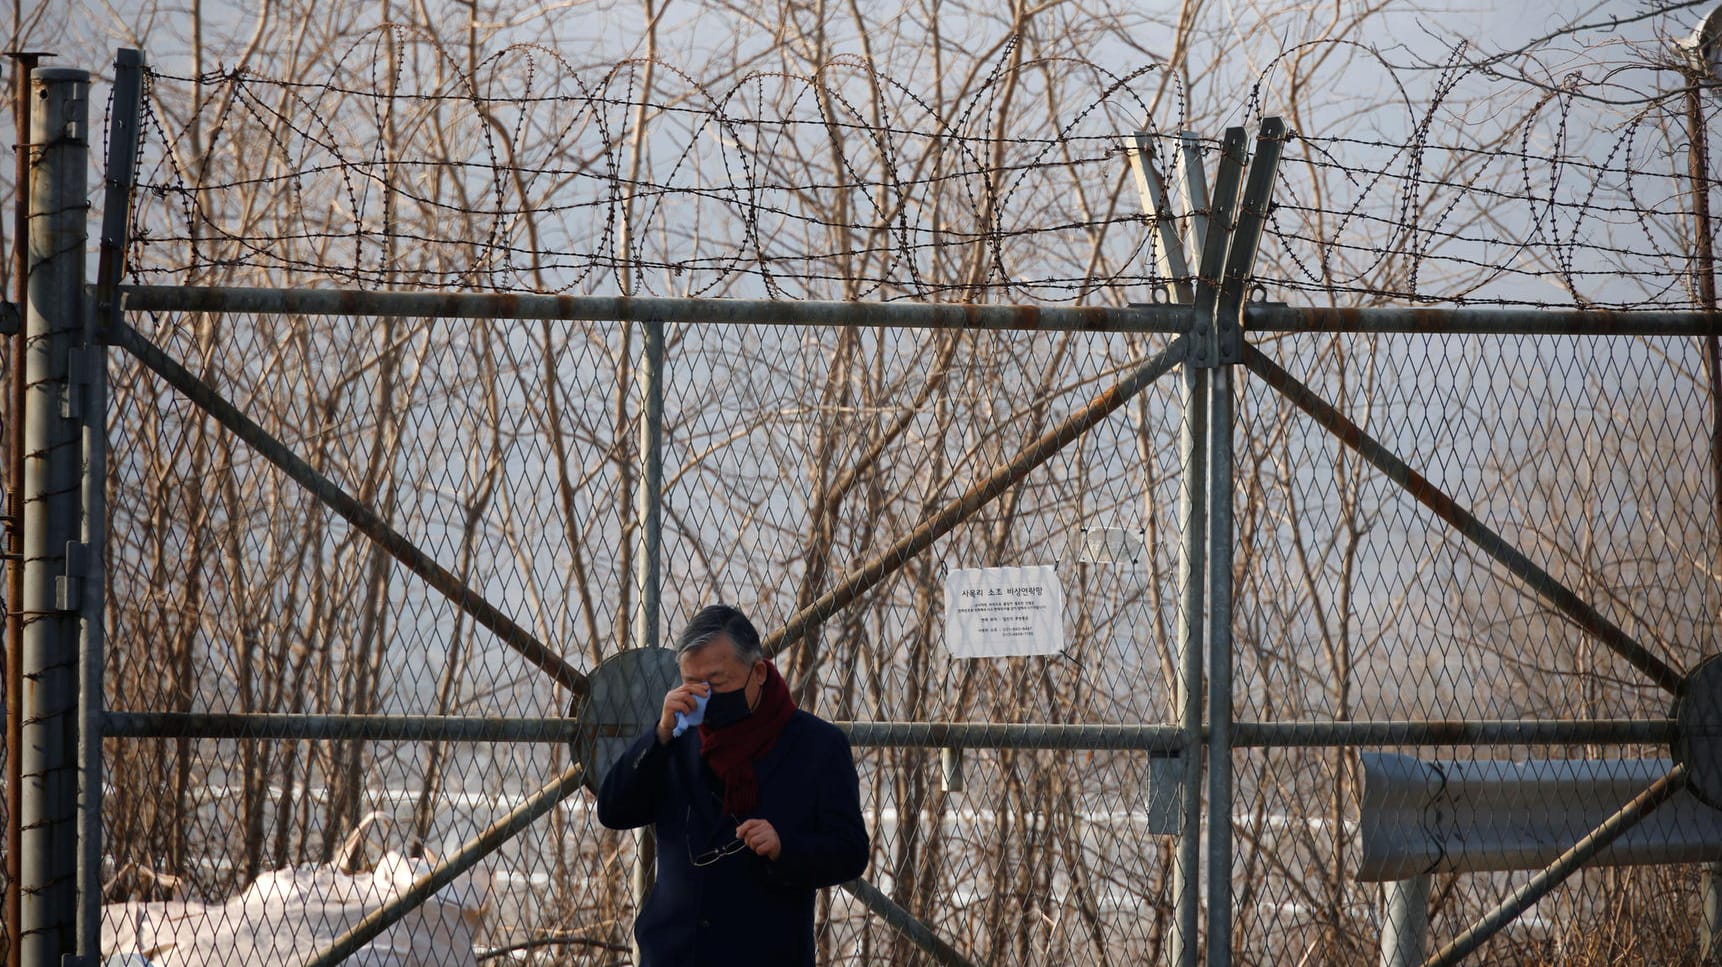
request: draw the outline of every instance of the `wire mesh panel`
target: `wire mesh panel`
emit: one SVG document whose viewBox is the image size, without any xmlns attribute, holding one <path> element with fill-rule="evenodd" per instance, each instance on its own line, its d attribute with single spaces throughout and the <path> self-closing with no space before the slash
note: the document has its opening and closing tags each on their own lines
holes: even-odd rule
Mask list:
<svg viewBox="0 0 1722 967">
<path fill-rule="evenodd" d="M 145 711 L 519 717 L 563 715 L 570 701 L 560 688 L 254 452 L 134 363 L 116 369 L 110 706 Z M 609 649 L 578 629 L 573 567 L 612 577 L 614 546 L 594 542 L 590 562 L 565 554 L 567 528 L 586 524 L 554 506 L 557 452 L 551 436 L 526 430 L 543 417 L 516 388 L 522 368 L 497 341 L 419 320 L 305 322 L 273 317 L 160 320 L 151 333 L 171 354 L 200 362 L 201 375 L 316 468 L 383 512 L 472 587 L 577 661 Z M 444 856 L 567 766 L 562 746 L 337 740 L 290 742 L 179 739 L 129 743 L 115 750 L 107 822 L 123 895 L 156 896 L 166 875 L 201 900 L 226 900 L 266 871 L 332 862 L 374 811 L 388 819 L 370 844 L 420 856 Z M 490 875 L 500 898 L 491 920 L 505 937 L 581 904 L 574 894 L 546 895 L 549 869 L 626 883 L 625 871 L 604 873 L 602 841 L 576 802 L 502 850 Z M 610 509 L 605 479 L 583 487 L 570 471 L 566 497 Z M 591 380 L 570 376 L 576 391 L 599 392 Z"/>
<path fill-rule="evenodd" d="M 432 320 L 161 315 L 147 333 L 321 472 L 387 514 L 396 528 L 584 671 L 632 644 L 636 469 L 629 327 Z M 664 388 L 664 632 L 712 600 L 734 601 L 767 627 L 974 485 L 974 469 L 1005 460 L 1158 348 L 1141 337 L 691 326 L 670 327 Z M 115 370 L 111 708 L 146 711 L 541 717 L 577 710 L 558 686 L 147 371 L 129 362 Z M 848 609 L 779 659 L 802 706 L 834 720 L 1129 724 L 1169 719 L 1176 429 L 1180 416 L 1170 388 L 1156 386 L 955 531 L 933 556 L 906 561 L 863 605 Z M 974 957 L 1037 963 L 1090 950 L 1118 963 L 1158 951 L 1165 930 L 1167 847 L 1147 825 L 1151 759 L 1145 752 L 979 749 L 961 753 L 962 789 L 945 789 L 937 749 L 861 747 L 857 755 L 874 851 L 871 874 L 886 893 Z M 267 871 L 338 860 L 354 829 L 375 825 L 372 849 L 445 856 L 567 764 L 562 747 L 411 741 L 118 740 L 107 820 L 122 896 L 228 899 Z M 626 946 L 634 840 L 598 828 L 585 793 L 512 842 L 485 866 L 494 899 L 477 942 L 492 949 L 540 944 L 574 960 Z M 948 567 L 1050 564 L 1063 584 L 1070 644 L 1062 655 L 1030 659 L 955 660 L 942 645 L 943 579 Z M 915 953 L 841 894 L 827 898 L 820 944 L 831 963 Z M 1106 532 L 1120 549 L 1097 555 L 1088 534 Z"/>
<path fill-rule="evenodd" d="M 1549 574 L 1609 614 L 1624 630 L 1679 667 L 1695 665 L 1714 633 L 1715 590 L 1702 567 L 1716 541 L 1707 455 L 1707 389 L 1691 377 L 1701 369 L 1697 340 L 1507 336 L 1349 336 L 1282 340 L 1265 350 Z M 1551 609 L 1549 604 L 1431 510 L 1261 382 L 1247 382 L 1247 454 L 1240 454 L 1240 529 L 1253 564 L 1241 570 L 1265 610 L 1245 618 L 1241 632 L 1263 643 L 1240 664 L 1240 686 L 1262 718 L 1622 718 L 1666 716 L 1671 698 Z M 1293 654 L 1319 656 L 1336 674 L 1312 694 L 1308 672 L 1283 660 Z"/>
<path fill-rule="evenodd" d="M 1513 545 L 1667 661 L 1688 669 L 1710 651 L 1718 600 L 1706 565 L 1717 540 L 1704 446 L 1708 416 L 1697 340 L 1512 336 L 1344 336 L 1281 339 L 1265 350 Z M 1246 449 L 1239 454 L 1241 587 L 1236 685 L 1241 717 L 1264 721 L 1663 720 L 1673 699 L 1401 487 L 1259 380 L 1243 388 Z M 1238 852 L 1232 872 L 1250 891 L 1238 908 L 1240 962 L 1278 962 L 1288 948 L 1333 963 L 1363 960 L 1378 941 L 1385 912 L 1377 884 L 1358 882 L 1361 771 L 1355 748 L 1261 750 L 1239 755 Z M 1700 948 L 1701 876 L 1689 870 L 1595 869 L 1569 881 L 1485 950 L 1491 962 L 1687 961 Z M 1572 742 L 1399 749 L 1429 762 L 1658 759 L 1666 772 L 1667 747 Z M 1439 876 L 1432 895 L 1433 941 L 1444 942 L 1528 881 L 1529 873 L 1481 872 Z M 1657 951 L 1593 927 L 1654 888 Z M 1564 814 L 1573 791 L 1549 785 L 1488 820 L 1505 827 Z M 1588 825 L 1551 835 L 1568 847 L 1589 831 Z M 1485 828 L 1468 832 L 1480 842 L 1512 832 Z"/>
<path fill-rule="evenodd" d="M 1183 529 L 1181 432 L 1187 343 L 1154 333 L 1051 331 L 1025 310 L 1007 326 L 813 326 L 786 314 L 756 323 L 526 319 L 521 294 L 865 300 L 882 314 L 898 301 L 1152 303 L 1202 285 L 1196 228 L 1228 232 L 1198 188 L 1220 140 L 1158 133 L 1128 142 L 1185 203 L 1165 226 L 1139 216 L 1121 134 L 1182 129 L 1194 109 L 1172 71 L 1113 71 L 1012 35 L 957 95 L 924 91 L 860 58 L 704 80 L 649 57 L 591 68 L 537 42 L 466 56 L 391 25 L 366 30 L 324 76 L 154 75 L 132 251 L 136 283 L 503 293 L 486 316 L 359 310 L 331 316 L 255 310 L 130 312 L 127 323 L 377 520 L 331 509 L 211 405 L 116 349 L 112 378 L 107 701 L 115 712 L 239 716 L 207 732 L 108 739 L 106 929 L 145 948 L 192 914 L 212 962 L 271 962 L 314 954 L 273 933 L 301 876 L 325 897 L 390 896 L 579 770 L 648 720 L 596 721 L 590 698 L 605 662 L 668 639 L 705 603 L 736 603 L 767 633 L 796 621 L 776 657 L 799 704 L 851 730 L 871 851 L 865 882 L 818 897 L 820 963 L 940 963 L 870 897 L 877 890 L 973 963 L 1159 963 L 1174 949 L 1179 757 L 1060 737 L 1059 727 L 1177 723 Z M 1573 811 L 1571 788 L 1488 778 L 1602 773 L 1622 762 L 1642 784 L 1669 767 L 1670 683 L 1715 649 L 1717 524 L 1706 347 L 1700 340 L 1491 332 L 1373 333 L 1363 317 L 1331 315 L 1324 335 L 1290 324 L 1253 332 L 1239 369 L 1233 512 L 1232 559 L 1232 731 L 1230 815 L 1233 850 L 1186 885 L 1230 881 L 1235 963 L 1374 962 L 1408 895 L 1434 949 L 1507 902 L 1594 822 L 1501 860 L 1477 844 L 1521 832 L 1515 818 Z M 1679 125 L 1648 107 L 1581 152 L 1568 135 L 1582 99 L 1566 88 L 1457 124 L 1445 111 L 1492 72 L 1455 58 L 1427 102 L 1374 138 L 1307 131 L 1288 138 L 1243 319 L 1297 310 L 1267 302 L 1615 310 L 1692 307 L 1686 175 L 1670 166 Z M 438 896 L 428 935 L 443 962 L 625 963 L 649 839 L 601 827 L 590 790 L 565 796 Z M 1488 963 L 1655 963 L 1697 959 L 1707 876 L 1697 864 L 1616 866 L 1603 854 L 1481 948 Z M 960 659 L 945 636 L 945 582 L 959 570 L 1047 566 L 1062 586 L 1064 650 L 1050 655 Z M 1415 840 L 1467 808 L 1488 817 L 1401 880 L 1371 865 L 1374 769 L 1393 753 L 1437 776 Z M 985 501 L 976 488 L 1153 360 L 1169 369 Z M 1274 58 L 1234 117 L 1267 112 L 1274 84 L 1308 84 L 1301 52 Z M 540 728 L 555 738 L 484 742 L 440 732 L 453 718 Z M 662 486 L 645 487 L 651 386 L 661 390 Z M 1716 811 L 1683 799 L 1663 807 L 1669 840 Z M 356 900 L 325 916 L 317 950 L 351 926 Z M 900 541 L 954 507 L 955 522 L 911 552 Z M 291 716 L 296 735 L 244 736 L 265 715 Z M 266 921 L 249 949 L 232 938 L 251 910 Z M 1544 742 L 1526 727 L 1606 724 Z M 821 597 L 861 573 L 866 587 L 836 606 Z M 1422 476 L 1396 484 L 1381 452 Z M 1175 234 L 1190 264 L 1173 279 Z M 647 346 L 663 330 L 663 373 Z M 1508 812 L 1479 806 L 1505 788 Z"/>
</svg>

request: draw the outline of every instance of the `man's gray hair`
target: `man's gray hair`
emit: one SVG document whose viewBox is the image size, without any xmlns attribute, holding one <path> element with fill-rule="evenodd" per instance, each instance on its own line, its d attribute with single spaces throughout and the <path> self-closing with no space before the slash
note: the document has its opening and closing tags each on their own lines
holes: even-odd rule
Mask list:
<svg viewBox="0 0 1722 967">
<path fill-rule="evenodd" d="M 727 638 L 732 644 L 738 659 L 748 666 L 764 658 L 758 631 L 742 611 L 726 604 L 713 604 L 702 609 L 687 624 L 679 637 L 676 650 L 678 657 L 701 648 L 720 636 Z"/>
</svg>

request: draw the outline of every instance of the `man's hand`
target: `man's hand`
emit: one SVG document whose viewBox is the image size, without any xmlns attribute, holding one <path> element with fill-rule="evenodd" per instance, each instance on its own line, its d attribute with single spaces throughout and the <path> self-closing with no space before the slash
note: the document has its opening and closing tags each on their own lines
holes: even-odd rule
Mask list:
<svg viewBox="0 0 1722 967">
<path fill-rule="evenodd" d="M 707 683 L 695 682 L 678 686 L 667 693 L 663 703 L 661 716 L 656 728 L 657 741 L 661 745 L 666 745 L 671 741 L 676 722 L 675 718 L 676 712 L 691 713 L 696 709 L 695 696 L 709 696 L 711 689 Z"/>
<path fill-rule="evenodd" d="M 736 829 L 736 837 L 757 854 L 775 862 L 781 854 L 781 842 L 775 829 L 769 821 L 755 818 L 744 821 Z"/>
</svg>

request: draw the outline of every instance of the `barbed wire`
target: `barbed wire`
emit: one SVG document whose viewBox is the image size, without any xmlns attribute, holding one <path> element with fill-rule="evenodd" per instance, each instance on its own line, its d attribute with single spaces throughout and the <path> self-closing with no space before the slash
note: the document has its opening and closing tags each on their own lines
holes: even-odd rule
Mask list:
<svg viewBox="0 0 1722 967">
<path fill-rule="evenodd" d="M 472 70 L 414 87 L 395 40 L 372 45 L 367 87 L 346 78 L 277 78 L 239 69 L 188 76 L 151 72 L 132 265 L 138 281 L 768 297 L 1101 303 L 1145 300 L 1172 281 L 1157 274 L 1155 234 L 1129 179 L 1125 141 L 1149 110 L 1132 88 L 1155 64 L 1118 74 L 1084 62 L 997 64 L 969 98 L 947 106 L 851 57 L 813 75 L 751 72 L 715 90 L 665 62 L 633 60 L 584 71 L 539 46 L 509 47 Z M 1484 130 L 1441 112 L 1460 82 L 1509 83 L 1456 60 L 1400 138 L 1299 131 L 1287 146 L 1257 279 L 1268 289 L 1328 300 L 1467 305 L 1690 306 L 1692 178 L 1677 161 L 1683 137 L 1673 116 L 1648 110 L 1603 124 L 1573 97 L 1539 91 L 1532 105 Z M 1155 120 L 1150 138 L 1169 185 L 1185 178 L 1175 136 L 1190 124 L 1178 115 Z M 1013 114 L 1007 89 L 1034 83 L 1049 97 Z M 1212 166 L 1219 140 L 1200 138 L 1197 152 Z M 1245 114 L 1266 112 L 1259 83 Z M 1048 74 L 1075 85 L 1053 99 Z"/>
</svg>

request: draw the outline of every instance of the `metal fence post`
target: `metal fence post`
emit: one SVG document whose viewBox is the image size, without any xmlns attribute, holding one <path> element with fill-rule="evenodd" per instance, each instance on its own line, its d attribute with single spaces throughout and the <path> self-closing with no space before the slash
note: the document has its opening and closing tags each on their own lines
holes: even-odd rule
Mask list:
<svg viewBox="0 0 1722 967">
<path fill-rule="evenodd" d="M 81 491 L 84 543 L 87 547 L 88 575 L 80 599 L 81 638 L 79 680 L 80 733 L 79 756 L 80 851 L 77 870 L 79 901 L 78 953 L 88 964 L 101 960 L 103 749 L 107 520 L 106 495 L 108 378 L 106 339 L 120 313 L 119 284 L 123 278 L 130 223 L 130 205 L 141 121 L 142 53 L 132 48 L 117 52 L 109 134 L 95 312 L 85 314 L 81 353 L 87 386 L 81 432 L 83 465 Z"/>
<path fill-rule="evenodd" d="M 1380 967 L 1416 967 L 1424 961 L 1428 927 L 1427 905 L 1431 878 L 1424 874 L 1401 880 L 1388 881 L 1383 888 L 1386 908 L 1380 950 Z"/>
<path fill-rule="evenodd" d="M 638 437 L 642 465 L 636 491 L 636 508 L 640 531 L 635 573 L 637 600 L 634 633 L 634 647 L 658 647 L 660 634 L 660 606 L 663 377 L 664 359 L 664 322 L 651 319 L 643 324 L 642 374 Z"/>
<path fill-rule="evenodd" d="M 33 114 L 30 135 L 28 294 L 26 313 L 26 379 L 24 508 L 25 528 L 22 720 L 21 959 L 29 967 L 57 967 L 77 946 L 78 769 L 78 606 L 88 559 L 80 539 L 80 399 L 72 383 L 75 353 L 84 325 L 84 264 L 86 248 L 89 73 L 79 70 L 40 67 L 32 73 Z"/>
<path fill-rule="evenodd" d="M 1239 332 L 1236 317 L 1226 327 L 1224 294 L 1216 284 L 1225 268 L 1229 274 L 1235 212 L 1245 156 L 1243 129 L 1234 127 L 1226 131 L 1212 196 L 1197 287 L 1190 364 L 1207 370 L 1205 487 L 1207 494 L 1206 558 L 1207 732 L 1206 962 L 1212 967 L 1226 967 L 1231 963 L 1233 911 L 1232 906 L 1232 664 L 1233 404 L 1233 356 L 1221 336 Z"/>
<path fill-rule="evenodd" d="M 1180 445 L 1183 477 L 1180 488 L 1181 543 L 1178 567 L 1183 587 L 1177 633 L 1181 648 L 1177 712 L 1183 736 L 1181 790 L 1182 815 L 1174 880 L 1174 922 L 1169 962 L 1180 967 L 1195 967 L 1198 956 L 1203 755 L 1202 736 L 1204 648 L 1205 554 L 1207 508 L 1206 451 L 1209 370 L 1186 363 L 1183 368 L 1182 390 L 1184 413 Z"/>
<path fill-rule="evenodd" d="M 1241 197 L 1236 196 L 1240 162 L 1223 155 L 1207 229 L 1208 251 L 1217 251 L 1216 239 L 1226 232 L 1224 276 L 1212 316 L 1216 366 L 1210 378 L 1209 409 L 1209 621 L 1209 897 L 1208 960 L 1212 965 L 1230 965 L 1232 949 L 1233 765 L 1232 761 L 1233 677 L 1234 444 L 1235 420 L 1234 372 L 1244 353 L 1244 290 L 1249 281 L 1268 212 L 1286 129 L 1280 117 L 1264 117 Z M 1238 141 L 1232 128 L 1227 134 L 1224 151 L 1230 156 Z"/>
<path fill-rule="evenodd" d="M 1231 756 L 1232 692 L 1233 441 L 1233 367 L 1223 366 L 1213 369 L 1209 378 L 1208 475 L 1209 481 L 1208 616 L 1208 856 L 1207 860 L 1208 902 L 1208 963 L 1217 967 L 1231 963 L 1233 897 L 1231 888 L 1233 776 Z"/>
<path fill-rule="evenodd" d="M 637 506 L 641 530 L 640 547 L 636 559 L 637 607 L 634 646 L 650 648 L 659 646 L 660 602 L 662 439 L 664 323 L 655 320 L 644 323 L 644 360 L 639 439 L 643 467 L 638 483 Z M 642 909 L 654 882 L 656 842 L 653 830 L 645 826 L 635 831 L 636 851 L 632 882 L 636 912 Z M 634 957 L 638 963 L 639 951 L 635 941 Z"/>
<path fill-rule="evenodd" d="M 1180 735 L 1178 848 L 1173 873 L 1173 921 L 1164 960 L 1175 967 L 1195 967 L 1199 953 L 1200 873 L 1203 756 L 1202 691 L 1206 629 L 1203 620 L 1206 595 L 1205 549 L 1207 518 L 1206 448 L 1209 381 L 1208 370 L 1187 353 L 1182 365 L 1181 402 L 1179 521 L 1181 530 L 1177 566 L 1181 589 L 1175 634 L 1180 651 L 1175 713 Z M 1136 133 L 1130 159 L 1145 211 L 1155 224 L 1158 236 L 1157 267 L 1178 304 L 1194 307 L 1196 284 L 1190 275 L 1189 251 L 1203 255 L 1200 241 L 1187 248 L 1172 212 L 1166 188 L 1154 161 L 1153 138 L 1142 132 Z M 1208 205 L 1200 155 L 1186 151 L 1182 209 L 1193 219 Z M 1191 344 L 1207 341 L 1202 331 L 1207 323 L 1193 312 L 1187 336 Z M 1150 761 L 1150 782 L 1155 781 Z"/>
<path fill-rule="evenodd" d="M 19 697 L 22 693 L 23 513 L 24 442 L 21 421 L 25 408 L 25 335 L 21 322 L 8 340 L 9 349 L 7 394 L 9 411 L 5 435 L 6 527 L 6 617 L 5 705 L 7 762 L 6 771 L 5 910 L 5 961 L 21 964 L 20 923 L 21 785 L 22 716 Z M 26 142 L 31 125 L 31 73 L 41 55 L 35 52 L 11 51 L 14 124 L 20 143 L 15 149 L 15 176 L 13 266 L 16 305 L 22 307 L 27 301 L 29 210 L 27 187 L 31 165 Z"/>
<path fill-rule="evenodd" d="M 643 324 L 644 339 L 638 440 L 642 465 L 637 485 L 636 506 L 640 529 L 635 575 L 637 598 L 634 633 L 635 648 L 658 648 L 660 635 L 660 605 L 663 372 L 664 358 L 664 323 L 655 319 Z M 640 827 L 634 831 L 636 850 L 631 882 L 635 912 L 642 909 L 654 882 L 656 845 L 652 827 Z M 637 941 L 631 941 L 635 963 L 640 959 Z"/>
<path fill-rule="evenodd" d="M 1694 286 L 1700 310 L 1716 311 L 1717 303 L 1714 256 L 1709 201 L 1709 165 L 1703 92 L 1706 71 L 1699 70 L 1712 51 L 1688 49 L 1685 71 L 1688 148 L 1688 173 L 1691 183 L 1694 254 Z M 1710 456 L 1713 496 L 1713 522 L 1722 538 L 1722 342 L 1714 332 L 1704 339 L 1710 394 L 1711 427 Z M 1722 963 L 1722 863 L 1705 866 L 1702 939 L 1704 964 Z M 1701 26 L 1696 38 L 1705 35 Z"/>
</svg>

